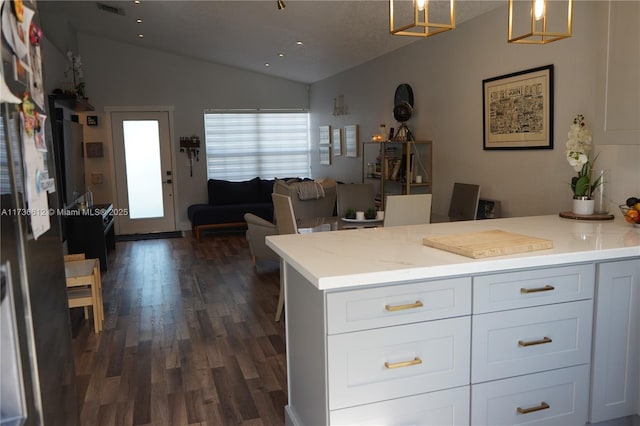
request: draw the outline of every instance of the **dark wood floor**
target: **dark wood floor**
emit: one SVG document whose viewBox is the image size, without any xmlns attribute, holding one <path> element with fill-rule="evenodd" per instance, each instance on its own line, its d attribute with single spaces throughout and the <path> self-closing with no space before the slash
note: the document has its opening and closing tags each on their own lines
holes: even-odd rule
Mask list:
<svg viewBox="0 0 640 426">
<path fill-rule="evenodd" d="M 83 323 L 74 343 L 76 370 L 82 425 L 280 425 L 284 423 L 283 409 L 287 399 L 284 322 L 274 323 L 279 287 L 278 263 L 262 262 L 254 270 L 243 233 L 207 235 L 199 243 L 187 232 L 184 238 L 118 242 L 115 251 L 110 253 L 108 271 L 103 273 L 103 295 L 105 306 L 105 331 L 95 336 L 91 320 Z"/>
</svg>

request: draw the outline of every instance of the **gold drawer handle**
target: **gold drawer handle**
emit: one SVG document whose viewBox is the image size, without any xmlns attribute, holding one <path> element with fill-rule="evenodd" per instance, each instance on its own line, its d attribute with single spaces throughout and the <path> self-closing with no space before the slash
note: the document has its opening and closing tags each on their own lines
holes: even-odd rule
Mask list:
<svg viewBox="0 0 640 426">
<path fill-rule="evenodd" d="M 418 357 L 416 357 L 412 360 L 394 363 L 386 362 L 384 364 L 387 369 L 391 369 L 405 367 L 422 364 L 422 360 Z"/>
<path fill-rule="evenodd" d="M 388 311 L 395 311 L 411 309 L 423 307 L 424 306 L 422 302 L 420 301 L 416 301 L 415 303 L 399 305 L 388 305 L 390 304 L 385 305 L 385 309 Z"/>
<path fill-rule="evenodd" d="M 540 405 L 528 408 L 525 408 L 517 407 L 517 413 L 520 414 L 526 414 L 542 410 L 549 409 L 550 405 L 543 401 L 543 402 L 540 403 Z"/>
<path fill-rule="evenodd" d="M 551 343 L 552 339 L 548 337 L 544 336 L 543 339 L 531 341 L 525 341 L 519 340 L 518 343 L 519 346 L 524 347 L 532 346 L 537 345 Z"/>
<path fill-rule="evenodd" d="M 520 291 L 521 293 L 526 294 L 540 292 L 551 291 L 555 289 L 555 287 L 551 285 L 545 285 L 544 287 L 534 288 L 529 289 L 525 288 L 521 288 Z"/>
</svg>

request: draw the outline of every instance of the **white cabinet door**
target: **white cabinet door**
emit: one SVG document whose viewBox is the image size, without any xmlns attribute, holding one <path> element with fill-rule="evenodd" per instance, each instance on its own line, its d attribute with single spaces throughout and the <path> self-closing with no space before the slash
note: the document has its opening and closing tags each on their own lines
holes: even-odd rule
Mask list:
<svg viewBox="0 0 640 426">
<path fill-rule="evenodd" d="M 472 385 L 472 394 L 471 425 L 476 426 L 497 426 L 516 425 L 539 426 L 582 425 L 586 423 L 588 406 L 589 365 L 583 365 L 561 369 Z"/>
<path fill-rule="evenodd" d="M 473 277 L 473 313 L 476 314 L 546 305 L 554 303 L 568 302 L 593 298 L 595 277 L 595 268 L 593 264 L 582 264 L 569 266 L 512 272 L 506 272 Z"/>
<path fill-rule="evenodd" d="M 470 332 L 471 322 L 469 316 L 328 336 L 327 342 L 329 397 L 329 409 L 333 410 L 417 394 L 461 386 L 469 384 Z"/>
<path fill-rule="evenodd" d="M 543 306 L 477 315 L 473 315 L 472 348 L 472 372 L 471 383 L 477 383 L 574 365 L 586 364 L 590 363 L 593 303 L 591 299 L 577 302 L 562 303 Z"/>
<path fill-rule="evenodd" d="M 327 321 L 328 335 L 411 323 L 467 315 L 471 314 L 471 278 L 465 277 L 432 281 L 424 281 L 405 284 L 395 284 L 372 288 L 327 293 L 327 308 L 328 316 Z"/>
<path fill-rule="evenodd" d="M 593 423 L 631 415 L 638 412 L 639 363 L 640 315 L 640 258 L 630 260 L 601 263 L 598 267 L 595 310 L 595 328 L 593 345 L 592 378 L 592 390 L 590 420 Z"/>
<path fill-rule="evenodd" d="M 330 425 L 347 425 L 351 426 L 358 425 L 376 426 L 380 425 L 397 426 L 417 425 L 424 426 L 469 426 L 469 409 L 470 391 L 469 386 L 465 386 L 431 393 L 420 394 L 402 398 L 393 399 L 377 403 L 357 406 L 330 412 Z"/>
</svg>

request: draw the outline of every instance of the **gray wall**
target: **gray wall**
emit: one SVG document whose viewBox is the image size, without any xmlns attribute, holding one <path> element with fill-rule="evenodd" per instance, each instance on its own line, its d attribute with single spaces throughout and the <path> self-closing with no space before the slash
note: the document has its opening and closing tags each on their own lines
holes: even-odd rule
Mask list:
<svg viewBox="0 0 640 426">
<path fill-rule="evenodd" d="M 362 158 L 334 157 L 331 166 L 320 165 L 317 150 L 319 125 L 341 126 L 359 124 L 361 141 L 369 140 L 381 123 L 397 128 L 392 112 L 395 89 L 400 83 L 410 83 L 415 95 L 414 115 L 408 123 L 416 138 L 432 140 L 434 152 L 434 191 L 432 211 L 438 215 L 446 215 L 454 182 L 480 183 L 482 197 L 502 200 L 503 214 L 510 216 L 551 214 L 570 209 L 572 194 L 568 184 L 574 173 L 565 158 L 565 142 L 570 123 L 575 115 L 583 113 L 593 133 L 596 152 L 601 152 L 597 166 L 613 169 L 611 198 L 617 205 L 632 195 L 640 195 L 640 132 L 627 132 L 624 137 L 615 139 L 604 131 L 603 102 L 606 64 L 607 2 L 580 2 L 575 4 L 573 37 L 542 46 L 507 44 L 507 5 L 458 26 L 452 31 L 425 39 L 311 86 L 313 173 L 315 177 L 331 176 L 346 182 L 361 182 Z M 555 70 L 554 150 L 483 151 L 482 98 L 482 80 L 553 63 Z M 333 117 L 333 98 L 343 94 L 348 114 Z"/>
</svg>

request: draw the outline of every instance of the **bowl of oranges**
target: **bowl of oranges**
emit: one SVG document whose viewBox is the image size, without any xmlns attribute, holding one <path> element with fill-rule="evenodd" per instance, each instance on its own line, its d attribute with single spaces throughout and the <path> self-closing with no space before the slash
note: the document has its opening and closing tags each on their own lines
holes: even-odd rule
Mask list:
<svg viewBox="0 0 640 426">
<path fill-rule="evenodd" d="M 623 214 L 626 221 L 632 224 L 636 227 L 640 227 L 640 199 L 636 197 L 629 197 L 624 204 L 620 205 L 619 207 Z"/>
</svg>

